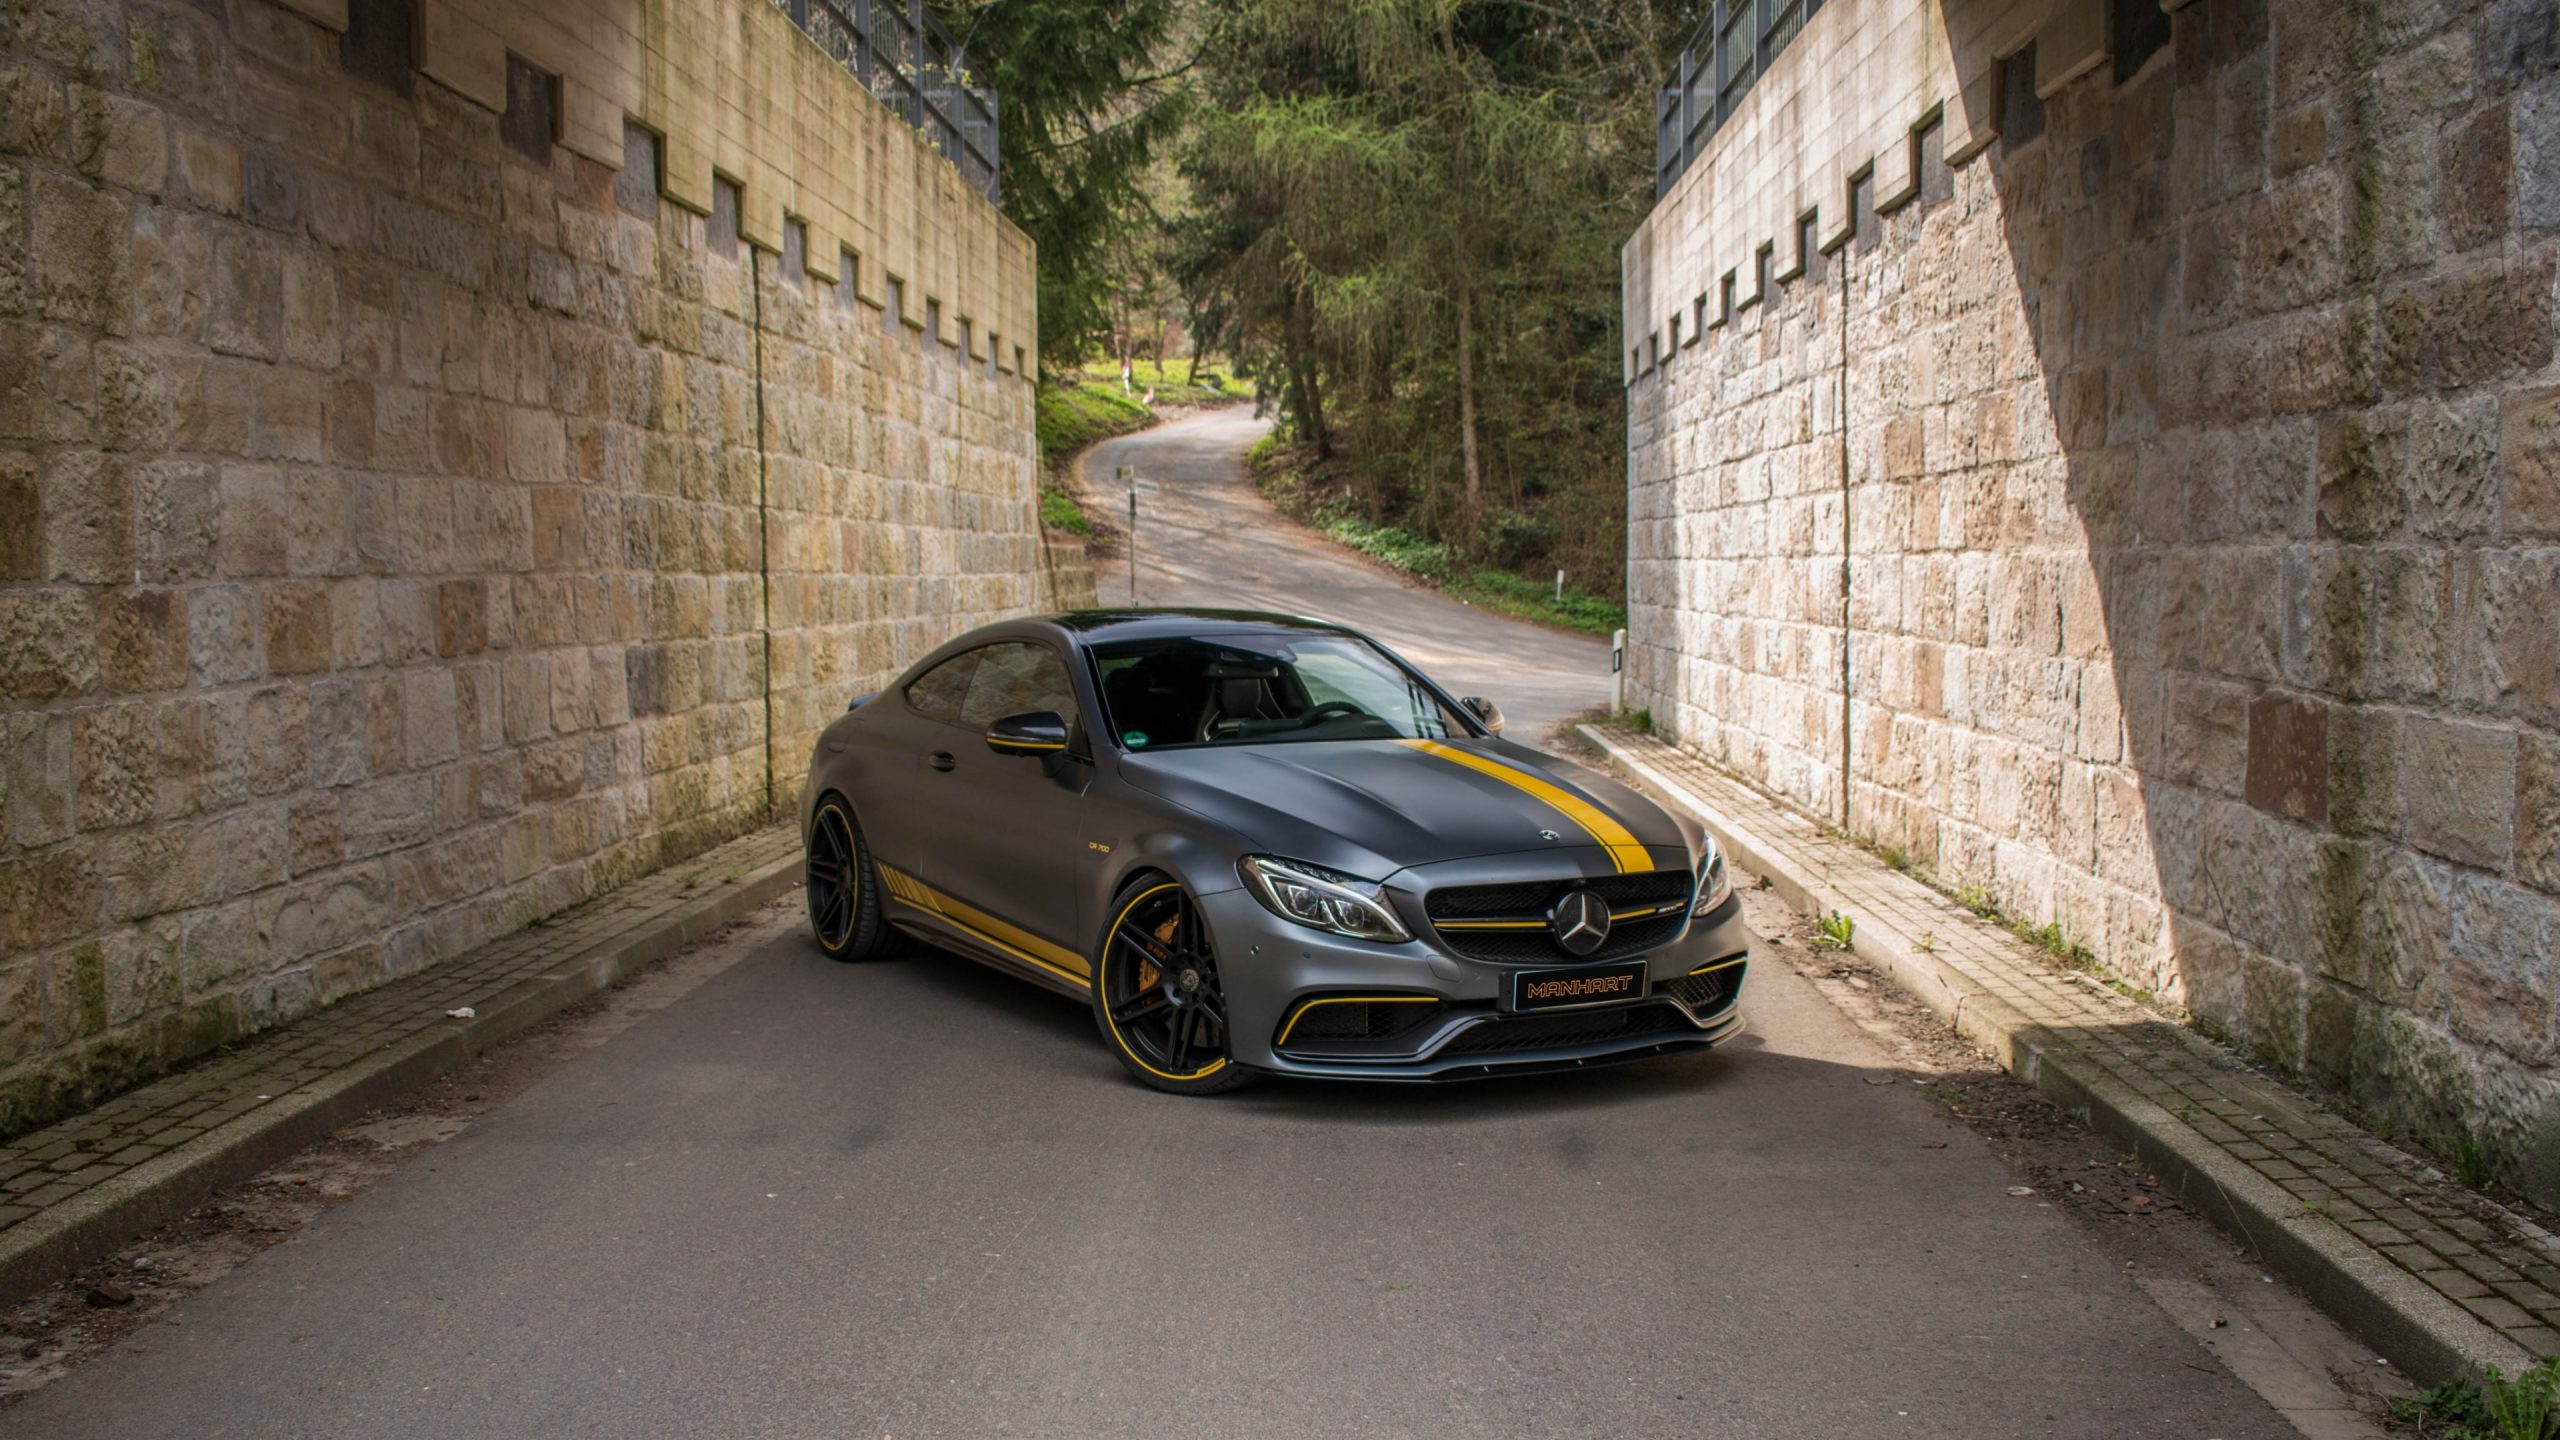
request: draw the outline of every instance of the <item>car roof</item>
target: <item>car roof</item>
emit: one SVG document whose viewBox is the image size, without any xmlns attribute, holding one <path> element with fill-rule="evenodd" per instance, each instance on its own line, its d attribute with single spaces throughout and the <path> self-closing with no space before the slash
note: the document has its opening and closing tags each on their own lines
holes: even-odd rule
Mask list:
<svg viewBox="0 0 2560 1440">
<path fill-rule="evenodd" d="M 1076 611 L 1045 617 L 1084 643 L 1175 637 L 1222 630 L 1246 629 L 1343 635 L 1356 634 L 1347 627 L 1309 617 L 1243 610 L 1122 608 Z"/>
</svg>

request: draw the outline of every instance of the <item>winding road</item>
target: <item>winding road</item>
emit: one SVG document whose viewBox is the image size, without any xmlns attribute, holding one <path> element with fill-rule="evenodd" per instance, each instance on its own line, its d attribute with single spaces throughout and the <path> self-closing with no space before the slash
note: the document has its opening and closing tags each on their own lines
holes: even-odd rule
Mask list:
<svg viewBox="0 0 2560 1440">
<path fill-rule="evenodd" d="M 2019 1172 L 1900 1070 L 1897 1056 L 1775 952 L 1753 965 L 1748 1035 L 1721 1051 L 1596 1072 L 1418 1090 L 1273 1083 L 1207 1102 L 1137 1089 L 1102 1049 L 1084 1008 L 919 946 L 877 965 L 830 964 L 783 904 L 696 953 L 692 992 L 590 1048 L 96 1361 L 0 1416 L 0 1435 L 262 1437 L 1175 1437 L 1886 1437 L 2272 1440 L 2296 1429 L 2160 1303 L 2063 1210 L 2015 1193 Z M 1252 422 L 1218 413 L 1106 446 L 1094 465 L 1133 464 L 1158 484 L 1140 533 L 1142 599 L 1317 611 L 1369 627 L 1461 689 L 1499 698 L 1523 736 L 1605 695 L 1605 650 L 1586 640 L 1498 619 L 1405 586 L 1261 509 L 1238 464 Z M 1751 895 L 1755 925 L 1781 927 L 1773 902 Z"/>
<path fill-rule="evenodd" d="M 1383 641 L 1457 694 L 1487 696 L 1503 708 L 1512 738 L 1535 745 L 1563 719 L 1607 702 L 1610 693 L 1609 646 L 1597 638 L 1512 620 L 1423 589 L 1277 513 L 1260 495 L 1243 463 L 1246 450 L 1269 428 L 1244 406 L 1201 412 L 1164 427 L 1100 444 L 1086 454 L 1083 471 L 1088 496 L 1125 528 L 1125 490 L 1118 488 L 1118 468 L 1131 467 L 1142 483 L 1137 529 L 1137 604 L 1267 610 L 1310 615 L 1352 625 Z M 1129 567 L 1125 552 L 1097 566 L 1098 590 L 1106 606 L 1127 602 Z"/>
</svg>

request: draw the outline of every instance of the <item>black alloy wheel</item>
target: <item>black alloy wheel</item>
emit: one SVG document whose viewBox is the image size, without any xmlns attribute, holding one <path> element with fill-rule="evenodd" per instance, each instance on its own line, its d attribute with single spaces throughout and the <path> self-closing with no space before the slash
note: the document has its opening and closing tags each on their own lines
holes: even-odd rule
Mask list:
<svg viewBox="0 0 2560 1440">
<path fill-rule="evenodd" d="M 860 830 L 842 798 L 832 793 L 821 799 L 812 820 L 804 858 L 804 888 L 813 934 L 822 952 L 842 962 L 870 959 L 887 953 L 894 945 L 894 932 L 881 914 L 879 881 Z"/>
<path fill-rule="evenodd" d="M 1094 999 L 1097 1021 L 1114 1052 L 1139 1080 L 1155 1089 L 1184 1094 L 1214 1093 L 1244 1084 L 1250 1077 L 1231 1062 L 1226 1001 L 1199 907 L 1178 882 L 1152 879 L 1123 894 L 1095 964 Z"/>
</svg>

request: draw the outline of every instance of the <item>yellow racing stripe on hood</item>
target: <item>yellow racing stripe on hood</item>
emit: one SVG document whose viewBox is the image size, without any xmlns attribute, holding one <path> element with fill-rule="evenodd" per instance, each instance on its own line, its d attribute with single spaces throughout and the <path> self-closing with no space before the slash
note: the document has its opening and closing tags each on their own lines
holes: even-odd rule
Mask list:
<svg viewBox="0 0 2560 1440">
<path fill-rule="evenodd" d="M 1619 873 L 1639 873 L 1654 869 L 1648 849 L 1619 822 L 1598 807 L 1543 778 L 1487 757 L 1431 740 L 1407 739 L 1397 743 L 1492 777 L 1534 797 L 1559 812 L 1607 850 Z"/>
</svg>

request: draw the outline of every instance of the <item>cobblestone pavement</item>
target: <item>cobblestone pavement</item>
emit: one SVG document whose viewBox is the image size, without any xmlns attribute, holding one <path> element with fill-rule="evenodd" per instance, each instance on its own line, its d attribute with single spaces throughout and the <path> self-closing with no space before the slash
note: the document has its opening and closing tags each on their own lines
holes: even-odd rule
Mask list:
<svg viewBox="0 0 2560 1440">
<path fill-rule="evenodd" d="M 222 1165 L 220 1152 L 239 1148 L 263 1157 L 312 1137 L 314 1097 L 416 1060 L 433 1074 L 438 1048 L 466 1058 L 711 928 L 752 893 L 761 901 L 796 877 L 797 831 L 785 826 L 758 831 L 450 961 L 304 1016 L 224 1053 L 0 1147 L 0 1299 L 13 1297 L 49 1276 L 25 1272 L 67 1268 L 83 1256 L 57 1257 L 50 1265 L 21 1263 L 31 1248 L 56 1240 L 67 1216 L 88 1216 L 113 1197 L 131 1201 L 137 1191 L 171 1184 L 188 1193 L 157 1196 L 140 1223 L 115 1226 L 125 1234 L 84 1237 L 75 1249 L 86 1252 L 117 1242 L 165 1216 L 256 1164 Z M 261 1145 L 270 1128 L 294 1132 Z"/>
<path fill-rule="evenodd" d="M 2560 1240 L 2529 1220 L 2462 1189 L 2346 1119 L 2089 976 L 2051 964 L 2040 951 L 1809 818 L 1659 739 L 1626 730 L 1584 729 L 1623 769 L 1699 815 L 1752 870 L 1801 882 L 1807 908 L 1850 916 L 1856 949 L 1886 964 L 1967 1034 L 2044 1088 L 2085 1092 L 2148 1141 L 2192 1159 L 2191 1174 L 2226 1193 L 2200 1208 L 2233 1225 L 2274 1264 L 2287 1255 L 2322 1272 L 2290 1276 L 2388 1354 L 2395 1329 L 2428 1332 L 2399 1338 L 2418 1358 L 2517 1361 L 2560 1354 Z M 2251 1206 L 2234 1181 L 2261 1180 L 2277 1203 Z"/>
</svg>

